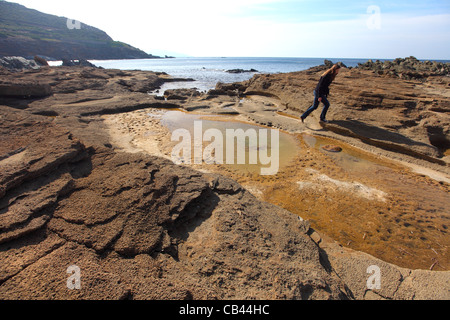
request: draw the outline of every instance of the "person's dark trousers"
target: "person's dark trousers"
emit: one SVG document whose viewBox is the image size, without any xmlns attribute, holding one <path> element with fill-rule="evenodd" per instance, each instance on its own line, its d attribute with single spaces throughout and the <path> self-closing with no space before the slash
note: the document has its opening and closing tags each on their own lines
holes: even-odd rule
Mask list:
<svg viewBox="0 0 450 320">
<path fill-rule="evenodd" d="M 328 110 L 330 106 L 330 104 L 325 95 L 319 96 L 315 92 L 314 102 L 312 106 L 301 116 L 302 119 L 306 119 L 313 111 L 317 109 L 320 103 L 319 100 L 320 96 L 322 98 L 322 102 L 324 105 L 324 107 L 322 113 L 320 117 L 320 120 L 326 120 L 326 115 Z"/>
</svg>

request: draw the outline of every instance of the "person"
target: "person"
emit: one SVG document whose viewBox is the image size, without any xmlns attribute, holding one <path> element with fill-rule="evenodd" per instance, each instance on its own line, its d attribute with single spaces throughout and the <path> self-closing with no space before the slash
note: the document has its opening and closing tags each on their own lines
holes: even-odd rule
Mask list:
<svg viewBox="0 0 450 320">
<path fill-rule="evenodd" d="M 314 92 L 314 103 L 301 117 L 302 122 L 315 110 L 317 109 L 320 103 L 323 103 L 324 107 L 320 117 L 321 122 L 327 123 L 326 117 L 330 104 L 328 100 L 329 91 L 329 87 L 336 77 L 340 70 L 341 66 L 340 64 L 335 64 L 322 75 L 316 88 Z"/>
</svg>

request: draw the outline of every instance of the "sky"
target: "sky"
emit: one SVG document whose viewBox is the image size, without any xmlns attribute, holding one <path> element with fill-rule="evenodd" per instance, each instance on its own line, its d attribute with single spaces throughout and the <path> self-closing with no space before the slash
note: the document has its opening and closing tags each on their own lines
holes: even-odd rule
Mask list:
<svg viewBox="0 0 450 320">
<path fill-rule="evenodd" d="M 349 0 L 343 1 L 331 0 L 147 0 L 108 1 L 100 0 L 9 0 L 43 12 L 73 19 L 103 30 L 115 40 L 127 43 L 151 54 L 202 57 L 303 57 L 336 58 L 389 59 L 414 56 L 420 59 L 450 60 L 450 0 L 406 0 L 402 1 L 384 0 L 363 1 Z"/>
</svg>

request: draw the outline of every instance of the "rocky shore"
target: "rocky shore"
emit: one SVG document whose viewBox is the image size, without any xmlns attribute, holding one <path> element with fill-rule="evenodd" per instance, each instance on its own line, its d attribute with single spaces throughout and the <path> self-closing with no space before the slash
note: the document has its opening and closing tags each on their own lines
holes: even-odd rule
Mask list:
<svg viewBox="0 0 450 320">
<path fill-rule="evenodd" d="M 450 121 L 448 115 L 450 108 L 449 100 L 450 76 L 430 76 L 425 80 L 407 80 L 403 81 L 363 68 L 344 69 L 335 82 L 330 97 L 332 107 L 329 112 L 329 118 L 334 120 L 325 128 L 340 135 L 357 138 L 366 144 L 376 146 L 387 151 L 391 151 L 442 164 L 448 163 L 446 152 L 450 146 Z M 275 75 L 257 75 L 243 85 L 246 95 L 256 94 L 274 97 L 279 100 L 287 113 L 298 116 L 306 110 L 312 102 L 311 96 L 317 81 L 318 69 L 311 69 L 304 72 Z"/>
<path fill-rule="evenodd" d="M 187 89 L 167 92 L 166 98 L 150 94 L 165 82 L 186 80 L 155 72 L 110 70 L 76 67 L 45 67 L 13 73 L 1 68 L 0 97 L 0 260 L 0 299 L 357 299 L 448 299 L 450 295 L 448 256 L 448 212 L 432 212 L 438 208 L 415 208 L 428 217 L 421 228 L 436 224 L 442 247 L 423 248 L 428 252 L 436 251 L 438 260 L 423 260 L 427 268 L 402 267 L 345 245 L 313 226 L 313 221 L 284 208 L 274 199 L 264 199 L 265 189 L 253 190 L 251 177 L 237 177 L 223 168 L 213 170 L 175 165 L 167 159 L 170 133 L 149 113 L 175 109 L 207 115 L 233 116 L 235 120 L 278 128 L 293 135 L 307 133 L 334 139 L 343 146 L 351 146 L 421 172 L 405 172 L 405 182 L 414 181 L 436 195 L 449 192 L 449 77 L 432 76 L 420 81 L 395 78 L 360 68 L 345 69 L 333 85 L 330 114 L 331 123 L 322 129 L 314 115 L 303 125 L 298 119 L 298 114 L 310 105 L 312 92 L 323 67 L 291 74 L 257 75 L 245 83 L 223 84 L 206 94 Z M 331 163 L 326 154 L 303 145 L 301 157 L 280 176 L 287 184 L 289 175 L 306 182 L 309 176 L 323 174 L 344 180 L 350 178 Z M 82 285 L 80 290 L 67 290 L 68 267 L 80 267 Z M 368 268 L 374 264 L 381 269 L 381 289 L 367 289 Z M 342 197 L 342 204 L 352 203 L 384 209 L 382 201 Z M 413 209 L 393 196 L 386 201 L 395 216 L 394 203 L 399 203 L 402 210 Z M 329 197 L 339 196 L 338 191 L 329 189 Z M 277 186 L 271 185 L 271 194 L 276 195 Z M 257 188 L 271 181 L 263 180 Z"/>
<path fill-rule="evenodd" d="M 404 79 L 414 79 L 419 80 L 421 79 L 426 80 L 431 76 L 450 76 L 450 63 L 446 63 L 427 60 L 423 62 L 412 56 L 407 58 L 398 58 L 392 61 L 386 61 L 382 62 L 378 60 L 374 61 L 370 60 L 363 64 L 359 64 L 357 68 L 364 70 L 371 70 L 380 75 L 386 75 L 392 77 L 398 77 Z"/>
</svg>

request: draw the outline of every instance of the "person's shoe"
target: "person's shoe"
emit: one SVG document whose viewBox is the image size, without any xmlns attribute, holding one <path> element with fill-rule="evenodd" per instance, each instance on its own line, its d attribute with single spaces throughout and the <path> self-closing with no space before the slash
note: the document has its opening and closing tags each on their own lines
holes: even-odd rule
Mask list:
<svg viewBox="0 0 450 320">
<path fill-rule="evenodd" d="M 325 119 L 320 119 L 320 122 L 324 123 L 328 123 L 330 122 Z"/>
<path fill-rule="evenodd" d="M 303 124 L 305 119 L 303 116 L 302 117 L 301 115 L 301 120 Z"/>
</svg>

